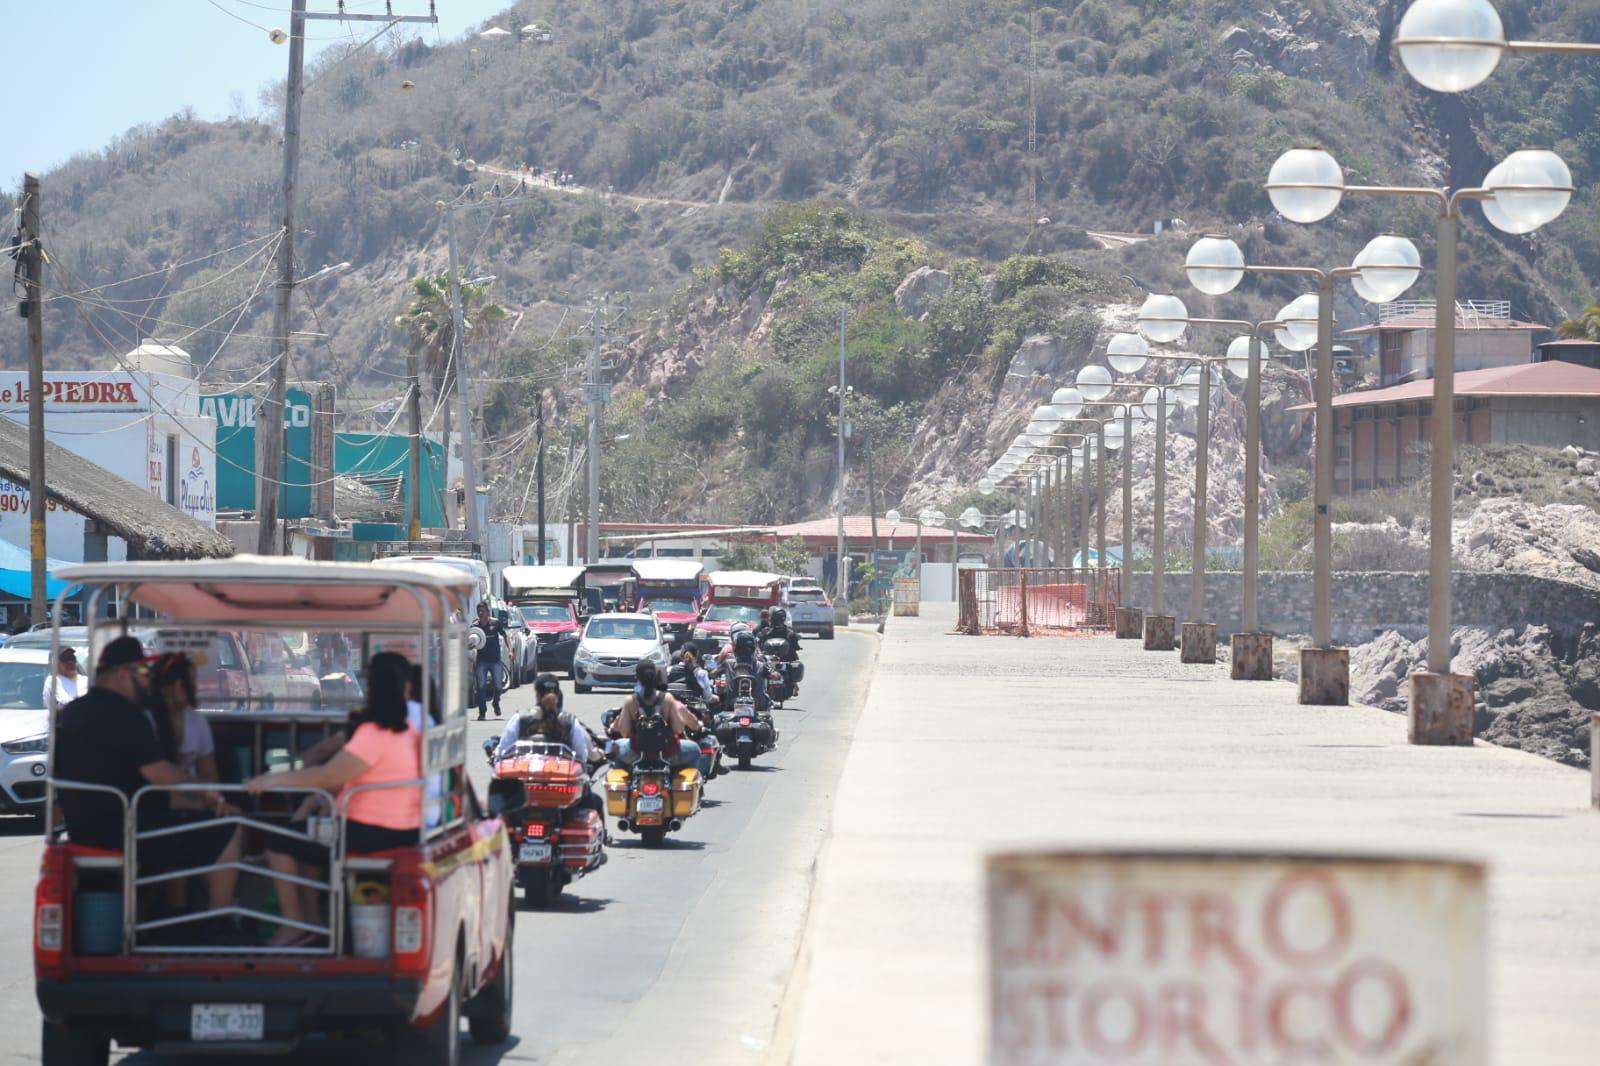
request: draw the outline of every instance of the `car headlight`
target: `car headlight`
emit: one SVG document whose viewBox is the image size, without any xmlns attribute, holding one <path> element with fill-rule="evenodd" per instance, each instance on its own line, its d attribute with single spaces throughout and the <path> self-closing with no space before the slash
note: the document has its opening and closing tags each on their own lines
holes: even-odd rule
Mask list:
<svg viewBox="0 0 1600 1066">
<path fill-rule="evenodd" d="M 670 657 L 665 649 L 659 647 L 650 653 L 648 657 L 650 661 L 662 666 L 664 666 L 670 661 Z"/>
<path fill-rule="evenodd" d="M 45 754 L 48 750 L 48 734 L 42 734 L 35 737 L 0 744 L 0 750 L 12 755 Z"/>
<path fill-rule="evenodd" d="M 575 658 L 582 661 L 594 661 L 594 654 L 587 648 L 580 645 L 575 654 Z"/>
</svg>

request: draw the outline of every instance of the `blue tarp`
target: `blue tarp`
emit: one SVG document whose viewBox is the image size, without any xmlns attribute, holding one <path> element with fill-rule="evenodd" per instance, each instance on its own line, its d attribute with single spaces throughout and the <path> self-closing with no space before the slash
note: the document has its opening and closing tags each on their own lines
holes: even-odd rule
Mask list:
<svg viewBox="0 0 1600 1066">
<path fill-rule="evenodd" d="M 9 541 L 0 539 L 0 593 L 26 600 L 31 597 L 31 554 Z M 67 584 L 48 577 L 59 568 L 75 564 L 55 559 L 47 559 L 47 578 L 46 588 L 47 598 L 54 599 Z"/>
</svg>

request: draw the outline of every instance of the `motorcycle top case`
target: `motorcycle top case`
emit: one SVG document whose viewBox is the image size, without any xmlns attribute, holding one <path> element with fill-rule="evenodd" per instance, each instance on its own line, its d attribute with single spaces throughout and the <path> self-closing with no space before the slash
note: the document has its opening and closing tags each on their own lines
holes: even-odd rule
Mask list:
<svg viewBox="0 0 1600 1066">
<path fill-rule="evenodd" d="M 528 806 L 548 808 L 562 808 L 572 805 L 581 796 L 585 780 L 584 767 L 579 761 L 562 756 L 529 754 L 510 756 L 497 762 L 492 772 L 495 778 L 521 781 L 527 786 Z"/>
</svg>

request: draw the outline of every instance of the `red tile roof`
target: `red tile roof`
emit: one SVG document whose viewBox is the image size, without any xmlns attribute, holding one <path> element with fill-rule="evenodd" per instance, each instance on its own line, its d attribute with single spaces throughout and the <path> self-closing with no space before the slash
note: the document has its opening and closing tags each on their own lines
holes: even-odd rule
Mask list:
<svg viewBox="0 0 1600 1066">
<path fill-rule="evenodd" d="M 1600 370 L 1573 363 L 1554 360 L 1458 373 L 1455 377 L 1455 391 L 1457 396 L 1571 396 L 1600 398 Z M 1333 407 L 1347 407 L 1431 399 L 1434 387 L 1433 379 L 1428 378 L 1380 389 L 1349 392 L 1333 397 Z M 1313 402 L 1290 407 L 1295 411 L 1315 409 Z"/>
<path fill-rule="evenodd" d="M 837 518 L 830 517 L 811 521 L 775 527 L 771 533 L 778 541 L 798 536 L 805 540 L 819 540 L 832 541 L 837 538 Z M 915 539 L 917 533 L 916 522 L 903 519 L 897 524 L 880 517 L 877 526 L 879 540 L 886 542 L 891 537 L 898 542 Z M 870 515 L 846 515 L 844 520 L 846 539 L 852 541 L 870 541 L 872 535 Z M 959 535 L 959 542 L 965 544 L 992 544 L 992 535 L 962 530 Z M 950 530 L 948 524 L 942 527 L 922 526 L 922 534 L 925 540 L 950 539 Z"/>
<path fill-rule="evenodd" d="M 1550 347 L 1600 347 L 1600 341 L 1583 338 L 1568 338 L 1541 342 L 1536 346 L 1541 348 Z"/>
</svg>

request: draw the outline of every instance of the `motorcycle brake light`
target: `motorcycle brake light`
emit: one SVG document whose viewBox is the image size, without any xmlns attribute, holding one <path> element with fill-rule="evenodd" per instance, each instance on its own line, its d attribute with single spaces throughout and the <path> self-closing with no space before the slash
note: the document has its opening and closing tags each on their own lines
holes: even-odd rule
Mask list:
<svg viewBox="0 0 1600 1066">
<path fill-rule="evenodd" d="M 643 795 L 652 796 L 659 794 L 660 790 L 660 784 L 655 781 L 646 781 L 641 786 L 641 791 Z"/>
<path fill-rule="evenodd" d="M 751 719 L 747 717 L 743 717 L 739 719 L 739 724 L 743 726 L 747 726 L 751 724 Z"/>
<path fill-rule="evenodd" d="M 528 837 L 543 838 L 546 833 L 546 825 L 536 822 L 527 824 L 526 833 Z"/>
</svg>

